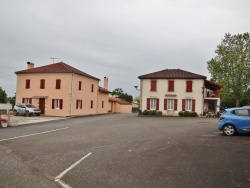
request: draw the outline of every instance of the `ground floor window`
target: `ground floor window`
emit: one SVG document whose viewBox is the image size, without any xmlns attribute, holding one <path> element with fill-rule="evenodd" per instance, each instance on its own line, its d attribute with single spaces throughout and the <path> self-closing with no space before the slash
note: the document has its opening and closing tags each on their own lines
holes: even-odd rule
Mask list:
<svg viewBox="0 0 250 188">
<path fill-rule="evenodd" d="M 63 109 L 63 99 L 52 99 L 52 109 Z"/>
<path fill-rule="evenodd" d="M 155 110 L 156 108 L 156 99 L 155 98 L 151 98 L 150 101 L 150 108 L 151 110 Z"/>
<path fill-rule="evenodd" d="M 22 101 L 22 103 L 28 104 L 32 104 L 32 99 L 30 98 L 23 98 Z"/>
<path fill-rule="evenodd" d="M 167 110 L 174 110 L 174 99 L 167 99 Z"/>
<path fill-rule="evenodd" d="M 186 111 L 191 111 L 192 109 L 192 100 L 191 99 L 187 99 L 186 101 L 185 108 Z"/>
<path fill-rule="evenodd" d="M 76 100 L 76 109 L 82 109 L 82 100 Z"/>
</svg>

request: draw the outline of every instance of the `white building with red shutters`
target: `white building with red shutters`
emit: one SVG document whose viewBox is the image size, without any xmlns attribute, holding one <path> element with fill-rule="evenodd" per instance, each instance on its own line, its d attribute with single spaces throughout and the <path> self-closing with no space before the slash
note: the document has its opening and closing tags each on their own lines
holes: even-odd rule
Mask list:
<svg viewBox="0 0 250 188">
<path fill-rule="evenodd" d="M 220 110 L 216 107 L 220 104 L 220 90 L 222 86 L 216 83 L 206 80 L 206 76 L 201 75 L 193 73 L 179 69 L 166 69 L 160 71 L 147 74 L 139 76 L 140 82 L 140 109 L 143 113 L 144 110 L 158 110 L 163 112 L 163 115 L 177 116 L 180 111 L 190 111 L 197 112 L 198 115 L 203 114 L 209 112 L 215 114 Z"/>
</svg>

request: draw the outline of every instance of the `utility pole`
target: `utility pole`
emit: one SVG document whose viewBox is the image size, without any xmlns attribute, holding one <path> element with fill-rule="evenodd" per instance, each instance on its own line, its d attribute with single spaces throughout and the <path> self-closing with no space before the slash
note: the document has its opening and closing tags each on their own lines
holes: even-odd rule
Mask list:
<svg viewBox="0 0 250 188">
<path fill-rule="evenodd" d="M 54 65 L 54 60 L 57 59 L 62 59 L 60 58 L 56 58 L 52 57 L 49 59 L 53 59 L 53 63 Z"/>
</svg>

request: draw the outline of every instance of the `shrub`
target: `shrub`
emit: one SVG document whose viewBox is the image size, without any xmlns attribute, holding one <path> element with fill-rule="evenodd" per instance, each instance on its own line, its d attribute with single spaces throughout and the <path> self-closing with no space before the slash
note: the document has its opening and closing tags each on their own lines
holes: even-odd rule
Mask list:
<svg viewBox="0 0 250 188">
<path fill-rule="evenodd" d="M 198 114 L 195 112 L 190 112 L 190 116 L 193 117 L 198 117 Z"/>
<path fill-rule="evenodd" d="M 156 115 L 162 115 L 162 111 L 156 111 Z"/>
<path fill-rule="evenodd" d="M 189 111 L 185 111 L 184 113 L 184 117 L 189 117 L 190 116 L 190 112 Z"/>
<path fill-rule="evenodd" d="M 177 114 L 179 114 L 179 116 L 183 117 L 184 116 L 184 112 L 182 111 L 181 111 Z"/>
<path fill-rule="evenodd" d="M 197 112 L 181 111 L 177 114 L 182 117 L 198 117 L 198 116 Z"/>
<path fill-rule="evenodd" d="M 148 110 L 144 110 L 143 113 L 143 115 L 149 115 L 149 114 Z"/>
</svg>

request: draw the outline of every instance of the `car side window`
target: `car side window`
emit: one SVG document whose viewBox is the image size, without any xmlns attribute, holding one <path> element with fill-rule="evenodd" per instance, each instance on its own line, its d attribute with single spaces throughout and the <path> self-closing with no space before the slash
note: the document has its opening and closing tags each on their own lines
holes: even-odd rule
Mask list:
<svg viewBox="0 0 250 188">
<path fill-rule="evenodd" d="M 231 113 L 235 115 L 236 115 L 235 110 L 232 110 Z"/>
<path fill-rule="evenodd" d="M 235 110 L 235 114 L 239 116 L 249 116 L 249 111 L 246 109 L 238 109 L 240 110 Z"/>
</svg>

